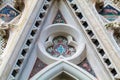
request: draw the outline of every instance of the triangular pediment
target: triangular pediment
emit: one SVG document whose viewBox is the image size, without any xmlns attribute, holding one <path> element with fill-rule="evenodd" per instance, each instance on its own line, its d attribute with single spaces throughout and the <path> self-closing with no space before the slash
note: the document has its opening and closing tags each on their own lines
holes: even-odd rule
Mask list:
<svg viewBox="0 0 120 80">
<path fill-rule="evenodd" d="M 34 2 L 30 0 L 26 7 L 24 12 L 21 16 L 18 26 L 18 29 L 14 30 L 14 29 L 11 31 L 15 31 L 15 34 L 13 35 L 10 34 L 11 38 L 8 42 L 7 46 L 5 50 L 5 54 L 0 61 L 1 66 L 0 71 L 0 79 L 7 80 L 5 79 L 12 80 L 27 80 L 33 67 L 36 57 L 37 57 L 48 65 L 47 67 L 43 69 L 30 79 L 31 80 L 52 80 L 58 78 L 64 74 L 65 76 L 66 74 L 67 79 L 72 77 L 73 79 L 78 80 L 96 80 L 96 78 L 92 75 L 83 69 L 78 67 L 76 64 L 78 64 L 86 57 L 89 61 L 96 74 L 96 77 L 101 80 L 109 80 L 113 77 L 119 76 L 119 73 L 113 63 L 111 57 L 113 57 L 106 54 L 116 53 L 114 50 L 112 45 L 110 44 L 107 36 L 103 30 L 99 20 L 97 20 L 97 17 L 94 12 L 89 5 L 86 0 L 35 0 Z M 52 49 L 62 49 L 62 54 L 59 58 L 53 56 L 49 54 L 48 53 L 46 49 L 50 46 L 51 46 L 52 42 L 56 36 L 61 36 L 66 37 L 66 35 L 68 35 L 67 37 L 69 44 L 68 46 L 61 44 L 60 47 L 55 45 Z M 74 57 L 70 54 L 64 57 L 64 52 L 68 52 L 69 54 L 68 48 L 69 46 L 72 52 L 72 48 L 74 49 L 73 54 L 75 53 Z M 90 71 L 90 70 L 86 64 L 82 65 Z M 116 55 L 112 56 L 118 60 L 118 56 L 117 58 Z M 47 39 L 50 39 L 49 43 L 47 43 Z M 76 53 L 80 53 L 77 56 Z M 113 75 L 111 78 L 111 74 Z M 43 32 L 45 31 L 46 33 Z"/>
</svg>

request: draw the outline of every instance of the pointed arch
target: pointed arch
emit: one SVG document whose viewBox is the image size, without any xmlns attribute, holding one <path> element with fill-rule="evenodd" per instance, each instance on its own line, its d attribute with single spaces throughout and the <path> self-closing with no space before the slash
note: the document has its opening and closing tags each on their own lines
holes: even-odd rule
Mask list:
<svg viewBox="0 0 120 80">
<path fill-rule="evenodd" d="M 61 60 L 59 61 L 54 63 L 50 65 L 44 69 L 40 72 L 30 79 L 31 80 L 48 80 L 52 78 L 54 78 L 54 75 L 56 78 L 56 74 L 60 73 L 61 72 L 66 72 L 70 74 L 71 76 L 72 74 L 71 78 L 73 75 L 76 79 L 81 80 L 95 80 L 97 79 L 90 74 L 81 68 L 80 68 L 73 64 L 67 61 Z"/>
</svg>

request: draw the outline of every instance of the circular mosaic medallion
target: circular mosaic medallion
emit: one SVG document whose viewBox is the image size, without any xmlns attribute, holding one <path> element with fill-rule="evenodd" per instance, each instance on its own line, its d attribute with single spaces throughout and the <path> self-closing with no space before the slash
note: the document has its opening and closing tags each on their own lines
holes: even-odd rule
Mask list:
<svg viewBox="0 0 120 80">
<path fill-rule="evenodd" d="M 66 37 L 62 36 L 58 36 L 54 38 L 52 42 L 53 42 L 53 45 L 48 47 L 47 47 L 46 51 L 51 55 L 55 57 L 64 56 L 64 57 L 68 57 L 72 55 L 76 52 L 76 48 L 75 50 L 74 46 L 68 45 L 68 41 Z"/>
<path fill-rule="evenodd" d="M 68 48 L 67 47 L 66 45 L 62 44 L 58 44 L 54 46 L 54 51 L 59 54 L 62 55 L 66 53 Z"/>
</svg>

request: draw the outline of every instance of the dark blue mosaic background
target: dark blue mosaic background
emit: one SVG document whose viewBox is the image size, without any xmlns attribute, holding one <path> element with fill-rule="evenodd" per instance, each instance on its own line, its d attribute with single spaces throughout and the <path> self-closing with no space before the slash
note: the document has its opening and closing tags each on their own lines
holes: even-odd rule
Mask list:
<svg viewBox="0 0 120 80">
<path fill-rule="evenodd" d="M 107 20 L 112 21 L 113 21 L 118 18 L 119 15 L 120 17 L 120 11 L 119 11 L 110 5 L 108 5 L 104 7 L 99 13 L 100 14 L 106 18 Z"/>
<path fill-rule="evenodd" d="M 9 22 L 14 19 L 14 18 L 20 14 L 20 13 L 10 6 L 8 5 L 5 6 L 5 7 L 0 10 L 0 17 L 3 21 L 8 22 Z"/>
</svg>

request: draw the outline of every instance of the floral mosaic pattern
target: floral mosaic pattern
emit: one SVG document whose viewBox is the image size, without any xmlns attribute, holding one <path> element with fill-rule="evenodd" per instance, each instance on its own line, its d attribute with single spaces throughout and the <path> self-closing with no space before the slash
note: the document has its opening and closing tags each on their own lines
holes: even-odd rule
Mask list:
<svg viewBox="0 0 120 80">
<path fill-rule="evenodd" d="M 34 66 L 29 77 L 30 79 L 32 77 L 45 67 L 48 66 L 46 64 L 42 62 L 39 58 L 37 58 Z"/>
<path fill-rule="evenodd" d="M 60 36 L 58 36 L 54 38 L 53 41 L 53 45 L 48 47 L 46 50 L 49 54 L 55 57 L 64 56 L 64 57 L 68 57 L 74 54 L 76 51 L 74 47 L 70 45 L 68 45 L 68 41 L 66 37 Z"/>
<path fill-rule="evenodd" d="M 89 63 L 87 59 L 88 58 L 84 59 L 82 63 L 78 64 L 79 67 L 81 67 L 87 71 L 91 74 L 96 77 L 96 76 Z"/>
<path fill-rule="evenodd" d="M 106 18 L 106 19 L 110 21 L 114 21 L 116 19 L 120 16 L 120 11 L 116 10 L 115 8 L 110 5 L 108 5 L 104 7 L 99 13 L 100 14 Z"/>
<path fill-rule="evenodd" d="M 54 20 L 53 19 L 53 24 L 58 23 L 66 23 L 64 18 L 59 10 L 58 11 Z"/>
<path fill-rule="evenodd" d="M 5 6 L 5 7 L 0 10 L 0 19 L 1 19 L 6 22 L 9 22 L 19 15 L 20 13 L 16 10 L 10 6 L 8 5 Z"/>
</svg>

